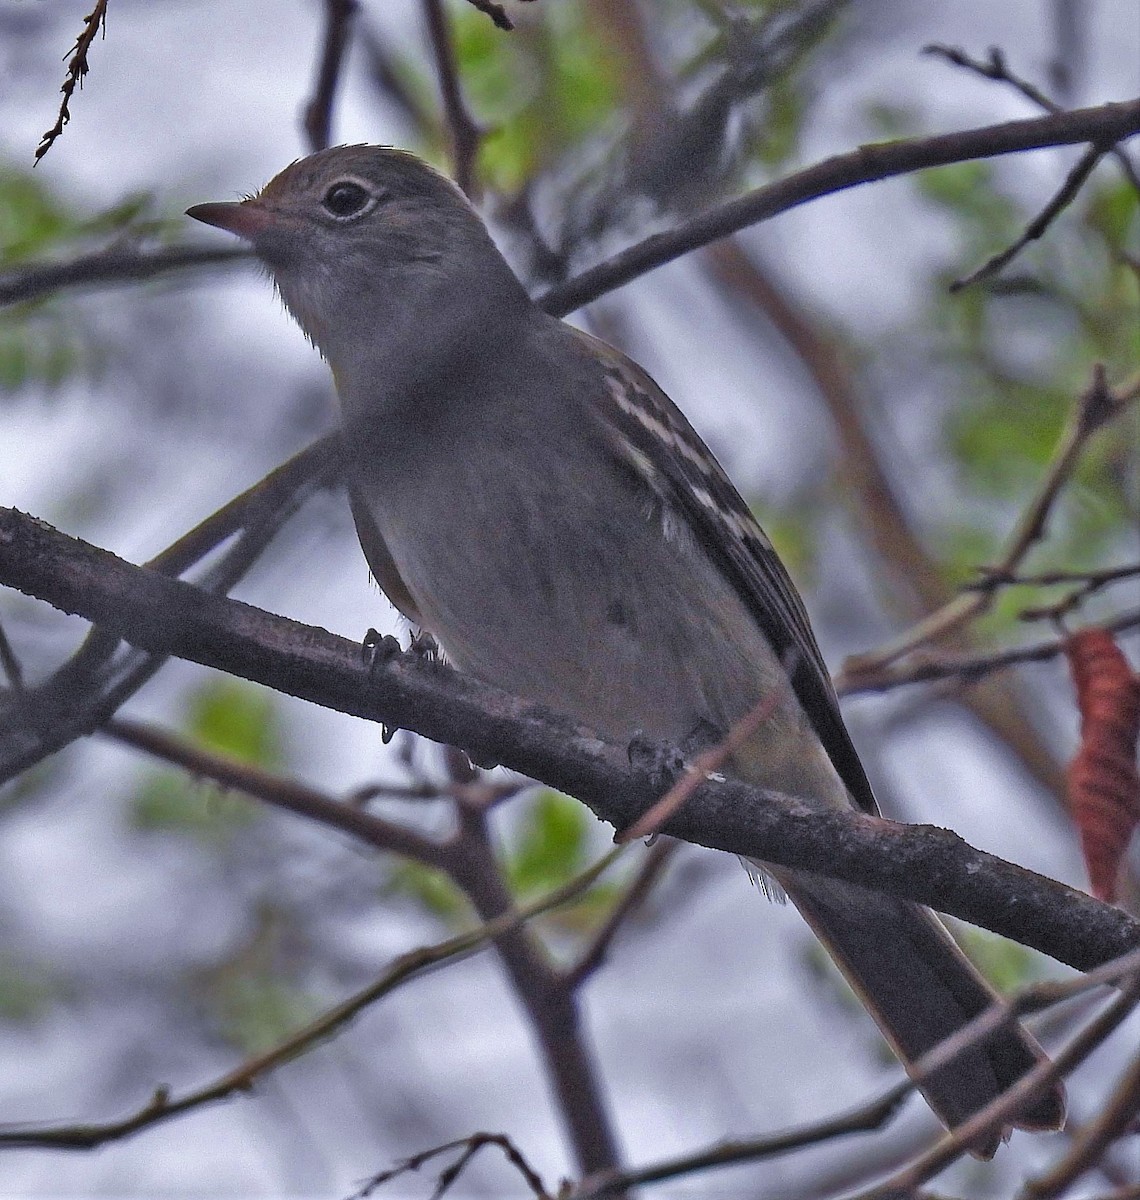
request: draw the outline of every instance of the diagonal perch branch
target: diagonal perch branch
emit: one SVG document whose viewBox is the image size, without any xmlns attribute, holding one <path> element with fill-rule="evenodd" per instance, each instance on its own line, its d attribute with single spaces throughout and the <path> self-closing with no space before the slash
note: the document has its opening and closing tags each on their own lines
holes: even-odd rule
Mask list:
<svg viewBox="0 0 1140 1200">
<path fill-rule="evenodd" d="M 177 655 L 340 711 L 413 730 L 431 739 L 463 748 L 477 758 L 494 760 L 578 797 L 604 820 L 626 828 L 656 797 L 650 782 L 630 770 L 626 748 L 606 744 L 588 730 L 442 666 L 399 656 L 369 672 L 356 643 L 140 568 L 12 509 L 0 509 L 0 582 L 103 625 L 142 649 Z M 904 826 L 853 812 L 820 812 L 797 800 L 737 783 L 705 781 L 672 818 L 665 832 L 692 842 L 786 866 L 817 871 L 927 904 L 1036 948 L 1079 969 L 1087 969 L 1140 945 L 1140 922 L 1077 891 L 972 848 L 949 830 Z"/>
</svg>

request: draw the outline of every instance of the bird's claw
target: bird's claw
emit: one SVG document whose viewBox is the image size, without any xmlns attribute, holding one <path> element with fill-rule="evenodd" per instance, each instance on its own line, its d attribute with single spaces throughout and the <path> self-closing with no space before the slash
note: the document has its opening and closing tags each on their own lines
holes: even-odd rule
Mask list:
<svg viewBox="0 0 1140 1200">
<path fill-rule="evenodd" d="M 685 758 L 679 747 L 669 741 L 653 739 L 638 731 L 631 739 L 627 748 L 628 760 L 632 770 L 646 779 L 654 792 L 663 792 L 672 786 L 685 767 Z"/>
<path fill-rule="evenodd" d="M 402 651 L 399 642 L 394 636 L 387 634 L 381 635 L 376 629 L 368 628 L 361 643 L 361 656 L 363 664 L 367 667 L 370 673 L 378 667 L 390 661 Z"/>
</svg>

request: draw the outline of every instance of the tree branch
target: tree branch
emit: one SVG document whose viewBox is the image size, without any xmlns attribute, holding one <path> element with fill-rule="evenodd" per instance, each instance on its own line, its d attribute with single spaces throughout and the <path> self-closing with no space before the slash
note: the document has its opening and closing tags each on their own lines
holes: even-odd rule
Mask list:
<svg viewBox="0 0 1140 1200">
<path fill-rule="evenodd" d="M 357 0 L 325 0 L 325 32 L 320 62 L 313 95 L 306 106 L 302 124 L 311 153 L 328 147 L 330 143 L 333 105 L 354 18 L 358 9 Z"/>
<path fill-rule="evenodd" d="M 924 53 L 940 57 L 953 65 L 963 68 L 990 80 L 1007 83 L 1037 106 L 1050 113 L 1059 113 L 1064 111 L 1063 107 L 1031 83 L 1017 75 L 1010 69 L 1001 50 L 996 47 L 990 48 L 988 61 L 973 59 L 962 49 L 939 44 L 931 44 L 923 48 Z M 1119 147 L 1114 147 L 1109 151 L 1117 160 L 1125 176 L 1136 191 L 1140 194 L 1140 178 L 1133 163 L 1125 151 Z"/>
<path fill-rule="evenodd" d="M 651 781 L 630 769 L 626 748 L 607 745 L 586 729 L 439 665 L 400 655 L 370 669 L 361 664 L 359 646 L 324 630 L 279 617 L 140 568 L 11 509 L 0 509 L 0 581 L 101 625 L 145 650 L 183 657 L 346 713 L 417 731 L 430 739 L 463 748 L 478 761 L 496 761 L 577 797 L 618 828 L 627 827 L 656 797 Z M 1140 924 L 1124 913 L 1069 888 L 970 847 L 951 832 L 931 827 L 908 827 L 853 812 L 820 812 L 801 802 L 734 782 L 706 781 L 671 820 L 666 831 L 685 840 L 782 865 L 816 871 L 916 900 L 1037 948 L 1082 970 L 1104 962 L 1140 943 Z"/>
<path fill-rule="evenodd" d="M 241 247 L 178 246 L 149 249 L 127 248 L 117 242 L 108 248 L 59 263 L 39 262 L 0 272 L 0 306 L 31 302 L 64 287 L 98 286 L 142 281 L 187 268 L 197 269 L 242 260 L 253 260 L 252 251 Z"/>
<path fill-rule="evenodd" d="M 108 1123 L 45 1127 L 0 1126 L 0 1148 L 38 1147 L 85 1150 L 122 1139 L 185 1112 L 242 1093 L 248 1094 L 256 1081 L 340 1030 L 362 1011 L 407 982 L 441 964 L 470 956 L 490 943 L 510 935 L 533 917 L 574 901 L 587 891 L 622 851 L 618 847 L 563 886 L 518 909 L 512 908 L 471 930 L 440 943 L 413 950 L 396 958 L 380 978 L 325 1012 L 273 1048 L 251 1058 L 218 1079 L 175 1099 L 166 1088 L 159 1088 L 148 1103 L 124 1119 Z"/>
<path fill-rule="evenodd" d="M 1140 132 L 1140 99 L 941 135 L 865 145 L 853 151 L 833 157 L 717 207 L 672 230 L 642 240 L 541 296 L 538 302 L 549 312 L 560 317 L 687 253 L 825 195 L 928 168 L 1061 145 L 1122 140 Z M 110 282 L 151 277 L 170 270 L 252 255 L 246 250 L 213 251 L 197 247 L 181 247 L 159 252 L 90 256 L 76 264 L 34 265 L 0 275 L 0 304 L 31 299 L 61 286 Z"/>
<path fill-rule="evenodd" d="M 692 251 L 817 198 L 861 185 L 937 166 L 1060 145 L 1119 141 L 1140 132 L 1140 99 L 946 134 L 865 145 L 828 159 L 715 208 L 670 231 L 651 236 L 546 293 L 539 301 L 547 311 L 561 317 L 642 275 Z"/>
<path fill-rule="evenodd" d="M 88 54 L 95 39 L 101 29 L 105 30 L 106 9 L 108 0 L 95 0 L 92 11 L 85 16 L 83 27 L 74 45 L 71 57 L 68 63 L 64 82 L 60 89 L 62 96 L 56 120 L 53 126 L 43 134 L 34 156 L 37 163 L 47 152 L 62 133 L 71 116 L 69 106 L 76 88 L 82 86 L 82 81 L 89 71 Z"/>
<path fill-rule="evenodd" d="M 404 856 L 429 867 L 444 869 L 449 860 L 446 847 L 412 830 L 333 797 L 300 782 L 195 744 L 180 736 L 152 725 L 126 719 L 111 719 L 99 731 L 109 739 L 181 768 L 196 777 L 206 779 L 226 789 L 239 791 L 265 803 L 352 835 L 376 849 Z"/>
<path fill-rule="evenodd" d="M 458 65 L 442 0 L 422 0 L 425 17 L 451 143 L 454 179 L 463 192 L 475 202 L 478 198 L 479 187 L 475 169 L 482 131 L 465 104 L 460 83 Z"/>
</svg>

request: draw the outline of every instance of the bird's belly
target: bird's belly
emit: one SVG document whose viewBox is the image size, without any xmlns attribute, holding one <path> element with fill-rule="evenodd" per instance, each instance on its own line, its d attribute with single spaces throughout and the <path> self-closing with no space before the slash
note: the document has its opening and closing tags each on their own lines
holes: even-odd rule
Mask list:
<svg viewBox="0 0 1140 1200">
<path fill-rule="evenodd" d="M 543 487 L 512 493 L 480 479 L 477 505 L 458 479 L 420 490 L 415 513 L 377 513 L 378 523 L 424 621 L 457 667 L 518 696 L 543 704 L 620 743 L 638 733 L 684 745 L 694 733 L 721 735 L 764 698 L 775 696 L 772 714 L 752 742 L 740 771 L 754 782 L 832 803 L 845 795 L 760 627 L 733 587 L 690 535 L 676 533 L 633 497 L 615 509 L 612 490 L 604 512 L 587 492 L 562 489 L 553 470 Z"/>
</svg>

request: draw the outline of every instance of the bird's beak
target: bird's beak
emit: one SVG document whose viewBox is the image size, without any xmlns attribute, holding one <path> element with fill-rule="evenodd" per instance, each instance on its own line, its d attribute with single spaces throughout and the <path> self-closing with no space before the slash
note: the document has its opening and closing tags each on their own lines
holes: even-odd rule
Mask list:
<svg viewBox="0 0 1140 1200">
<path fill-rule="evenodd" d="M 214 202 L 195 205 L 186 210 L 186 215 L 201 222 L 217 227 L 252 242 L 276 224 L 275 215 L 254 198 L 240 202 Z"/>
</svg>

